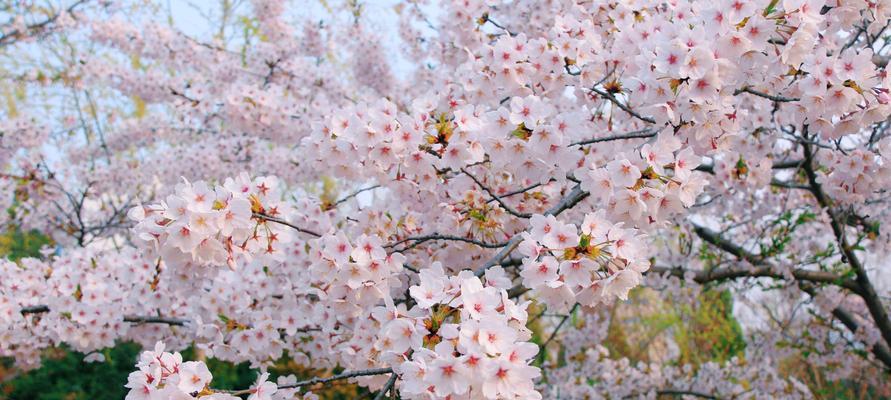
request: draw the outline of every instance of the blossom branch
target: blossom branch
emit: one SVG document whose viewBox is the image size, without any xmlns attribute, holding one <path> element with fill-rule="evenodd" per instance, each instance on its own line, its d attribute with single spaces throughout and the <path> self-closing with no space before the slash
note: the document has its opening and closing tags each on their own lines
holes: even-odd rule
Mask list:
<svg viewBox="0 0 891 400">
<path fill-rule="evenodd" d="M 784 181 L 773 178 L 770 182 L 771 186 L 780 188 L 804 190 L 810 191 L 812 189 L 807 185 L 789 181 Z M 795 162 L 788 162 L 779 164 L 772 167 L 772 169 L 781 169 L 794 168 L 800 164 L 800 160 Z M 696 171 L 704 172 L 713 175 L 715 174 L 714 165 L 700 165 L 695 168 Z"/>
<path fill-rule="evenodd" d="M 460 170 L 469 177 L 494 200 L 506 211 L 510 214 L 515 216 L 519 218 L 530 218 L 532 214 L 517 211 L 504 202 L 504 201 L 472 174 L 468 172 L 464 167 Z"/>
<path fill-rule="evenodd" d="M 0 47 L 8 46 L 24 36 L 30 34 L 39 34 L 45 32 L 47 28 L 57 20 L 64 13 L 71 14 L 79 7 L 89 0 L 78 0 L 63 11 L 54 14 L 45 20 L 31 25 L 25 26 L 24 30 L 16 29 L 1 36 L 0 37 Z"/>
<path fill-rule="evenodd" d="M 583 200 L 588 197 L 589 193 L 582 190 L 580 185 L 576 185 L 561 201 L 550 209 L 545 211 L 544 215 L 558 215 L 564 211 L 573 207 Z M 520 243 L 523 237 L 519 234 L 515 234 L 501 250 L 475 271 L 475 276 L 483 276 L 486 270 L 498 264 L 512 253 Z"/>
</svg>

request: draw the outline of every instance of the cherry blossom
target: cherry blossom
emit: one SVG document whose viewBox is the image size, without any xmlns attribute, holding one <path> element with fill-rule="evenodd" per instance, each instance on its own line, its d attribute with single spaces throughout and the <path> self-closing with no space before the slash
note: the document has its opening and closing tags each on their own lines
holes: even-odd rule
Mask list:
<svg viewBox="0 0 891 400">
<path fill-rule="evenodd" d="M 128 398 L 309 399 L 331 381 L 348 380 L 384 398 L 391 394 L 408 399 L 652 398 L 665 394 L 716 398 L 813 397 L 813 391 L 781 366 L 805 361 L 834 381 L 861 381 L 872 393 L 888 395 L 891 343 L 887 265 L 891 87 L 887 34 L 891 1 L 770 0 L 541 2 L 528 0 L 398 1 L 384 12 L 361 2 L 336 1 L 312 8 L 281 0 L 254 0 L 229 10 L 210 9 L 207 15 L 225 15 L 218 34 L 196 33 L 180 22 L 159 20 L 165 2 L 73 2 L 55 12 L 14 5 L 21 15 L 0 24 L 0 52 L 10 85 L 0 129 L 0 224 L 21 230 L 38 230 L 54 240 L 39 256 L 0 262 L 0 353 L 24 369 L 38 367 L 43 349 L 64 345 L 102 363 L 101 351 L 121 341 L 134 341 L 146 348 L 127 380 Z M 746 349 L 734 359 L 687 364 L 672 355 L 641 366 L 605 350 L 610 313 L 646 289 L 668 304 L 696 307 L 696 292 L 727 291 L 744 326 Z M 231 391 L 216 389 L 208 366 L 176 353 L 189 346 L 222 361 L 247 362 L 260 373 L 254 385 Z M 306 380 L 269 374 L 271 361 L 286 355 L 297 364 L 330 372 Z"/>
</svg>

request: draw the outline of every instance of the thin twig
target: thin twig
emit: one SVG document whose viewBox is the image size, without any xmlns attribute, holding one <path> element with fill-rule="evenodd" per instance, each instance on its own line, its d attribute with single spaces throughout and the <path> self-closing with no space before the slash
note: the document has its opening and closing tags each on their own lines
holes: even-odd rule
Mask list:
<svg viewBox="0 0 891 400">
<path fill-rule="evenodd" d="M 360 189 L 338 200 L 332 204 L 332 206 L 336 206 L 345 202 L 361 193 L 381 187 L 380 185 L 374 185 L 372 186 Z"/>
<path fill-rule="evenodd" d="M 651 117 L 643 116 L 630 108 L 626 105 L 622 103 L 612 94 L 608 92 L 593 87 L 588 89 L 589 90 L 605 98 L 611 102 L 622 110 L 636 118 L 642 121 L 653 124 L 657 123 L 655 119 Z"/>
<path fill-rule="evenodd" d="M 322 235 L 311 230 L 304 228 L 299 227 L 291 223 L 281 219 L 264 214 L 253 212 L 253 217 L 271 222 L 277 223 L 282 225 L 287 226 L 293 229 L 306 234 L 317 237 L 321 237 Z"/>
<path fill-rule="evenodd" d="M 383 246 L 386 248 L 392 248 L 404 243 L 411 241 L 416 242 L 410 247 L 415 247 L 424 242 L 437 240 L 448 241 L 458 241 L 473 244 L 485 248 L 500 248 L 506 245 L 508 243 L 488 243 L 473 239 L 459 236 L 447 235 L 442 235 L 434 233 L 429 235 L 408 237 L 393 243 Z"/>
<path fill-rule="evenodd" d="M 744 93 L 748 93 L 753 95 L 771 100 L 775 102 L 792 102 L 799 101 L 799 98 L 787 97 L 779 96 L 757 91 L 747 86 L 742 88 L 734 90 L 734 96 Z"/>
<path fill-rule="evenodd" d="M 347 379 L 356 377 L 380 375 L 391 373 L 393 373 L 392 368 L 381 368 L 351 371 L 346 372 L 329 377 L 323 378 L 318 377 L 292 384 L 279 386 L 278 389 L 284 389 L 297 388 L 311 385 L 328 383 L 333 381 Z"/>
<path fill-rule="evenodd" d="M 526 187 L 508 192 L 500 196 L 502 199 L 505 198 L 524 193 L 539 187 L 543 185 L 542 183 L 536 183 Z M 493 198 L 486 202 L 490 202 L 495 201 Z"/>
<path fill-rule="evenodd" d="M 620 140 L 625 140 L 647 138 L 651 138 L 656 136 L 657 132 L 650 128 L 639 130 L 623 134 L 597 138 L 588 139 L 572 143 L 568 146 L 581 146 L 590 144 Z"/>
<path fill-rule="evenodd" d="M 370 369 L 346 372 L 329 377 L 324 378 L 318 377 L 302 381 L 292 384 L 278 386 L 277 389 L 298 389 L 305 386 L 309 386 L 317 384 L 322 384 L 340 380 L 363 376 L 380 375 L 394 372 L 391 368 L 379 368 L 375 369 Z M 250 388 L 251 389 L 234 390 L 212 389 L 213 392 L 218 393 L 224 393 L 236 396 L 255 393 L 256 389 Z"/>
<path fill-rule="evenodd" d="M 515 210 L 504 202 L 504 201 L 472 174 L 467 171 L 467 170 L 463 168 L 460 170 L 469 177 L 494 200 L 506 211 L 510 214 L 515 216 L 519 218 L 528 218 L 532 217 L 530 213 L 523 213 Z"/>
<path fill-rule="evenodd" d="M 145 324 L 150 323 L 165 324 L 173 326 L 183 326 L 189 323 L 190 321 L 185 319 L 148 316 L 125 316 L 122 321 L 137 324 Z M 36 305 L 24 307 L 19 311 L 24 315 L 44 313 L 50 312 L 50 309 L 48 305 Z"/>
<path fill-rule="evenodd" d="M 548 345 L 556 336 L 561 328 L 577 309 L 580 305 L 579 303 L 575 303 L 568 313 L 562 318 L 554 330 L 548 338 L 542 345 L 541 348 L 545 351 Z"/>
</svg>

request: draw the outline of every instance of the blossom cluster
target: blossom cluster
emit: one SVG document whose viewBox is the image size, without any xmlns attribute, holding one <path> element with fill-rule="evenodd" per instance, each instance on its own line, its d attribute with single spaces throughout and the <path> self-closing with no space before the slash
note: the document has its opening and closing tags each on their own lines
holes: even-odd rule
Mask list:
<svg viewBox="0 0 891 400">
<path fill-rule="evenodd" d="M 886 159 L 891 151 L 891 141 L 885 140 L 880 144 L 882 151 L 881 155 L 871 152 L 857 149 L 847 154 L 823 153 L 821 163 L 825 167 L 825 171 L 821 171 L 818 181 L 830 196 L 837 201 L 848 204 L 863 203 L 871 193 L 883 190 L 885 181 L 891 178 L 891 166 Z"/>
<path fill-rule="evenodd" d="M 153 295 L 158 294 L 152 288 L 157 272 L 154 264 L 142 258 L 133 250 L 106 253 L 83 249 L 51 261 L 27 258 L 16 263 L 6 260 L 0 261 L 0 270 L 5 278 L 0 283 L 0 319 L 3 327 L 0 334 L 3 338 L 2 355 L 13 357 L 24 367 L 36 367 L 40 361 L 40 351 L 46 347 L 63 343 L 80 352 L 89 353 L 114 345 L 116 340 L 128 334 L 149 341 L 158 338 L 157 333 L 137 323 L 124 321 L 127 315 L 153 315 L 152 307 L 160 304 Z"/>
<path fill-rule="evenodd" d="M 265 218 L 282 219 L 288 218 L 289 210 L 282 201 L 279 181 L 273 177 L 259 177 L 252 180 L 245 173 L 235 178 L 229 178 L 221 185 L 211 186 L 203 181 L 192 183 L 185 181 L 177 186 L 175 194 L 169 195 L 162 203 L 132 208 L 129 217 L 137 222 L 134 232 L 147 249 L 161 254 L 165 262 L 176 265 L 191 263 L 202 265 L 229 265 L 233 269 L 241 258 L 249 259 L 254 256 L 279 261 L 284 257 L 282 247 L 290 240 L 291 230 L 280 224 L 271 223 Z"/>
<path fill-rule="evenodd" d="M 692 148 L 688 147 L 681 150 L 681 141 L 672 134 L 661 133 L 653 144 L 647 143 L 641 147 L 639 155 L 628 157 L 620 155 L 602 166 L 582 169 L 580 176 L 582 189 L 588 191 L 602 204 L 609 204 L 610 215 L 620 220 L 642 227 L 661 221 L 665 221 L 694 205 L 697 196 L 701 194 L 706 183 L 700 172 L 693 170 L 700 165 L 700 157 L 695 155 Z"/>
<path fill-rule="evenodd" d="M 210 386 L 213 377 L 206 364 L 200 361 L 189 361 L 183 362 L 181 354 L 177 352 L 166 352 L 164 342 L 157 342 L 153 350 L 145 351 L 140 355 L 136 364 L 137 370 L 129 374 L 126 386 L 129 390 L 126 400 L 163 400 L 200 398 L 207 400 L 234 400 L 242 398 L 225 391 L 212 390 Z M 276 383 L 268 381 L 269 373 L 262 373 L 250 389 L 245 390 L 248 400 L 281 400 L 298 398 L 309 400 L 314 400 L 319 398 L 311 393 L 298 395 L 299 388 L 290 386 L 280 390 Z M 294 376 L 279 378 L 280 383 L 296 380 Z"/>
<path fill-rule="evenodd" d="M 523 255 L 522 270 L 523 285 L 531 289 L 549 305 L 564 307 L 577 302 L 585 306 L 593 307 L 601 303 L 610 303 L 616 298 L 625 299 L 630 290 L 641 283 L 642 275 L 650 266 L 642 247 L 644 236 L 632 228 L 624 228 L 622 223 L 613 224 L 605 218 L 605 210 L 586 214 L 580 229 L 574 225 L 561 222 L 552 216 L 534 215 L 531 220 L 532 227 L 529 233 L 524 233 L 524 241 L 520 244 L 519 251 Z"/>
<path fill-rule="evenodd" d="M 406 316 L 398 316 L 384 323 L 376 347 L 382 354 L 382 359 L 397 363 L 402 379 L 401 394 L 406 398 L 432 398 L 541 399 L 540 394 L 534 390 L 534 381 L 540 374 L 538 368 L 529 365 L 538 351 L 537 346 L 529 342 L 532 333 L 526 328 L 528 301 L 518 304 L 510 299 L 507 290 L 511 283 L 500 268 L 486 271 L 485 284 L 470 271 L 465 270 L 453 277 L 447 277 L 441 267 L 435 264 L 421 272 L 419 284 L 408 289 L 417 304 Z"/>
</svg>

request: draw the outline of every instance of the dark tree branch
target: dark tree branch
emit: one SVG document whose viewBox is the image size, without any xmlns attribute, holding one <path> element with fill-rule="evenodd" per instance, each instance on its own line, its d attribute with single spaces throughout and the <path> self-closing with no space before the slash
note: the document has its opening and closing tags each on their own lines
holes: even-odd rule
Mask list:
<svg viewBox="0 0 891 400">
<path fill-rule="evenodd" d="M 872 346 L 872 353 L 891 370 L 891 352 L 888 347 L 891 342 L 891 324 L 886 310 L 867 275 L 866 270 L 847 238 L 845 234 L 843 221 L 832 207 L 831 201 L 822 190 L 813 166 L 814 153 L 810 144 L 803 143 L 805 159 L 800 163 L 807 176 L 810 190 L 816 199 L 818 204 L 828 215 L 833 233 L 843 256 L 843 260 L 851 266 L 856 276 L 856 280 L 838 279 L 832 275 L 817 271 L 792 270 L 793 276 L 802 281 L 834 284 L 850 290 L 863 299 L 874 322 L 885 342 Z M 753 265 L 769 268 L 756 268 L 751 272 L 761 276 L 773 276 L 770 266 L 762 258 L 723 238 L 716 232 L 696 225 L 693 230 L 703 240 Z M 855 332 L 858 327 L 852 315 L 842 308 L 838 308 L 832 312 L 850 331 Z M 729 269 L 713 271 L 714 276 L 728 278 L 740 275 Z M 708 275 L 697 277 L 704 281 L 710 280 Z M 810 294 L 814 293 L 813 289 L 804 290 Z M 807 125 L 803 133 L 807 136 Z"/>
<path fill-rule="evenodd" d="M 795 169 L 800 167 L 802 163 L 802 160 L 789 160 L 785 161 L 781 161 L 773 164 L 771 168 L 775 170 L 784 169 Z M 701 164 L 694 169 L 701 172 L 705 172 L 710 174 L 714 174 L 714 165 Z"/>
<path fill-rule="evenodd" d="M 412 248 L 422 243 L 429 241 L 458 241 L 473 244 L 485 248 L 499 248 L 503 247 L 508 243 L 488 243 L 473 239 L 459 236 L 445 235 L 440 235 L 435 233 L 429 235 L 408 237 L 393 243 L 383 246 L 386 248 L 392 248 L 404 243 L 412 241 L 413 243 L 409 248 Z M 402 250 L 403 251 L 409 249 L 407 248 Z"/>
<path fill-rule="evenodd" d="M 747 86 L 742 88 L 734 90 L 734 96 L 744 93 L 750 94 L 777 102 L 792 102 L 799 101 L 799 98 L 788 97 L 773 95 L 755 90 Z"/>
<path fill-rule="evenodd" d="M 395 372 L 390 368 L 377 368 L 364 370 L 350 371 L 324 378 L 318 377 L 302 381 L 292 384 L 278 386 L 278 389 L 298 389 L 307 386 L 329 383 L 334 381 L 347 379 L 364 376 L 382 375 Z M 233 390 L 211 389 L 212 392 L 219 393 L 225 393 L 237 396 L 254 393 L 254 389 Z"/>
<path fill-rule="evenodd" d="M 382 389 L 378 393 L 373 400 L 383 400 L 387 393 L 387 392 L 391 390 L 395 384 L 397 377 L 397 375 L 394 371 Z"/>
<path fill-rule="evenodd" d="M 140 316 L 126 316 L 123 321 L 136 324 L 147 324 L 152 323 L 165 324 L 173 326 L 183 326 L 189 322 L 189 320 L 173 318 L 156 317 Z"/>
<path fill-rule="evenodd" d="M 597 138 L 588 139 L 572 143 L 568 146 L 581 146 L 590 144 L 620 140 L 625 140 L 647 138 L 652 138 L 659 132 L 650 128 L 648 128 L 623 134 Z"/>
<path fill-rule="evenodd" d="M 539 187 L 543 185 L 542 183 L 536 183 L 529 186 L 523 188 L 508 192 L 500 196 L 502 198 L 510 197 L 516 195 L 528 192 L 529 191 Z M 490 202 L 494 201 L 496 200 L 492 199 L 487 202 Z"/>
<path fill-rule="evenodd" d="M 374 369 L 370 369 L 345 372 L 334 376 L 323 378 L 318 377 L 288 385 L 284 385 L 277 387 L 280 389 L 285 389 L 296 388 L 318 384 L 323 384 L 339 380 L 348 379 L 357 377 L 389 374 L 395 372 L 390 368 L 378 368 Z"/>
<path fill-rule="evenodd" d="M 850 332 L 854 333 L 859 329 L 859 325 L 855 319 L 854 315 L 841 306 L 838 306 L 831 312 Z M 886 370 L 891 371 L 891 351 L 886 344 L 881 343 L 877 343 L 872 346 L 872 352 L 876 357 L 880 361 L 884 364 Z M 812 286 L 801 285 L 801 289 L 813 297 L 817 294 Z"/>
<path fill-rule="evenodd" d="M 126 322 L 136 324 L 164 324 L 172 326 L 184 326 L 192 322 L 186 319 L 156 316 L 124 316 L 123 321 Z M 46 313 L 51 311 L 48 305 L 37 305 L 24 307 L 19 311 L 24 315 Z M 308 332 L 319 331 L 319 327 L 310 327 L 308 328 L 300 328 L 296 330 L 299 332 Z"/>
<path fill-rule="evenodd" d="M 173 326 L 183 326 L 189 322 L 189 320 L 174 318 L 143 316 L 125 316 L 122 321 L 137 324 L 143 324 L 152 323 L 165 324 Z M 36 305 L 24 307 L 19 311 L 24 315 L 46 313 L 50 311 L 49 305 Z"/>
<path fill-rule="evenodd" d="M 36 305 L 35 306 L 31 306 L 23 307 L 20 311 L 23 315 L 49 312 L 50 310 L 48 306 L 46 305 Z"/>
<path fill-rule="evenodd" d="M 782 161 L 774 163 L 772 167 L 774 169 L 795 169 L 799 168 L 802 164 L 804 160 L 785 160 L 787 161 Z"/>
<path fill-rule="evenodd" d="M 803 144 L 805 159 L 803 166 L 814 195 L 820 207 L 825 211 L 829 218 L 831 227 L 837 243 L 843 255 L 843 261 L 850 265 L 856 276 L 856 281 L 860 289 L 860 295 L 866 304 L 867 308 L 883 338 L 886 346 L 891 345 L 891 320 L 889 320 L 887 311 L 870 280 L 865 267 L 859 258 L 846 236 L 843 220 L 832 207 L 832 202 L 823 191 L 816 174 L 813 164 L 815 155 L 812 147 L 808 144 Z M 803 134 L 807 135 L 807 125 L 805 125 Z"/>
<path fill-rule="evenodd" d="M 786 275 L 776 270 L 771 266 L 763 265 L 753 268 L 736 268 L 728 267 L 709 270 L 689 271 L 679 267 L 652 267 L 645 273 L 650 274 L 666 274 L 683 279 L 688 272 L 693 272 L 692 280 L 700 284 L 745 278 L 755 278 L 764 277 L 778 279 L 786 279 Z M 845 288 L 855 293 L 859 293 L 859 288 L 854 281 L 829 272 L 794 269 L 790 273 L 796 280 L 835 285 Z"/>
</svg>

